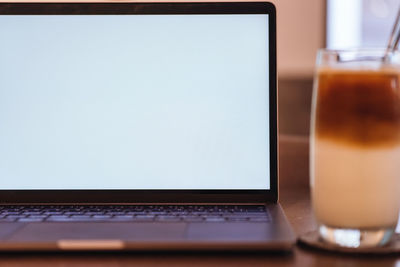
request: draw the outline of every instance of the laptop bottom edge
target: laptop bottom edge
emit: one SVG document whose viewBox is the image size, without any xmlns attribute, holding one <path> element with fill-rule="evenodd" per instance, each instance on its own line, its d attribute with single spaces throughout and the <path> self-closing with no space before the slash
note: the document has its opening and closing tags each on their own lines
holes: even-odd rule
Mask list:
<svg viewBox="0 0 400 267">
<path fill-rule="evenodd" d="M 0 251 L 112 251 L 241 251 L 275 250 L 286 251 L 291 249 L 295 242 L 295 236 L 279 204 L 267 204 L 266 208 L 271 220 L 262 222 L 252 221 L 197 222 L 119 222 L 36 222 L 23 223 L 17 222 L 0 222 Z"/>
</svg>

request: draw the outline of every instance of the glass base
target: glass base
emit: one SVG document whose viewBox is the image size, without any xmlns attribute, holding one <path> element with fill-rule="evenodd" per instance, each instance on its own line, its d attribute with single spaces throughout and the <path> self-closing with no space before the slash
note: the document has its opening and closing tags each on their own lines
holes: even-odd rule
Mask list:
<svg viewBox="0 0 400 267">
<path fill-rule="evenodd" d="M 356 248 L 360 248 L 377 247 L 386 245 L 390 240 L 394 233 L 395 228 L 371 229 L 354 229 L 334 228 L 323 225 L 319 225 L 319 234 L 322 240 L 328 243 L 339 246 L 343 247 Z"/>
</svg>

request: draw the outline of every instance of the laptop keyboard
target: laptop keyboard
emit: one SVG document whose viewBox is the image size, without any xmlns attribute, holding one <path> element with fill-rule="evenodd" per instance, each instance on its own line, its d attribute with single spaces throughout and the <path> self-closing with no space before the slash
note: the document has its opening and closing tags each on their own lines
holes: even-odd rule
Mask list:
<svg viewBox="0 0 400 267">
<path fill-rule="evenodd" d="M 156 222 L 226 222 L 230 221 L 243 222 L 247 221 L 252 222 L 267 222 L 271 219 L 266 211 L 265 206 L 251 205 L 150 205 L 128 205 L 100 206 L 96 205 L 84 206 L 63 206 L 46 205 L 36 206 L 0 206 L 0 222 L 91 222 L 95 221 L 100 222 L 147 222 L 151 221 Z"/>
</svg>

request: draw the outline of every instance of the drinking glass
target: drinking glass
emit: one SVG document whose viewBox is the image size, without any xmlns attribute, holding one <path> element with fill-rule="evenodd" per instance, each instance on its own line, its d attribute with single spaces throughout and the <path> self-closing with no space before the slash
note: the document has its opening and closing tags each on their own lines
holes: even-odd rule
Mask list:
<svg viewBox="0 0 400 267">
<path fill-rule="evenodd" d="M 322 49 L 318 53 L 313 92 L 311 123 L 310 152 L 310 163 L 312 206 L 318 225 L 319 236 L 323 241 L 340 246 L 360 248 L 382 246 L 389 242 L 397 225 L 400 203 L 400 52 L 391 52 L 385 56 L 385 49 L 364 50 L 360 49 L 339 51 Z"/>
</svg>

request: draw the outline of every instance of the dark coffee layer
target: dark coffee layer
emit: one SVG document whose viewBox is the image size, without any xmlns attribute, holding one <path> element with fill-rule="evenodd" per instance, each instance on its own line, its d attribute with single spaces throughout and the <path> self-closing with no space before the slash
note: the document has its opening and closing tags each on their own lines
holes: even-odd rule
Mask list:
<svg viewBox="0 0 400 267">
<path fill-rule="evenodd" d="M 341 70 L 320 70 L 317 83 L 318 89 L 315 128 L 316 137 L 329 139 L 333 141 L 338 141 L 359 146 L 394 146 L 400 144 L 400 70 L 397 71 L 393 70 L 371 71 L 363 70 L 359 71 L 351 70 L 347 71 Z"/>
</svg>

